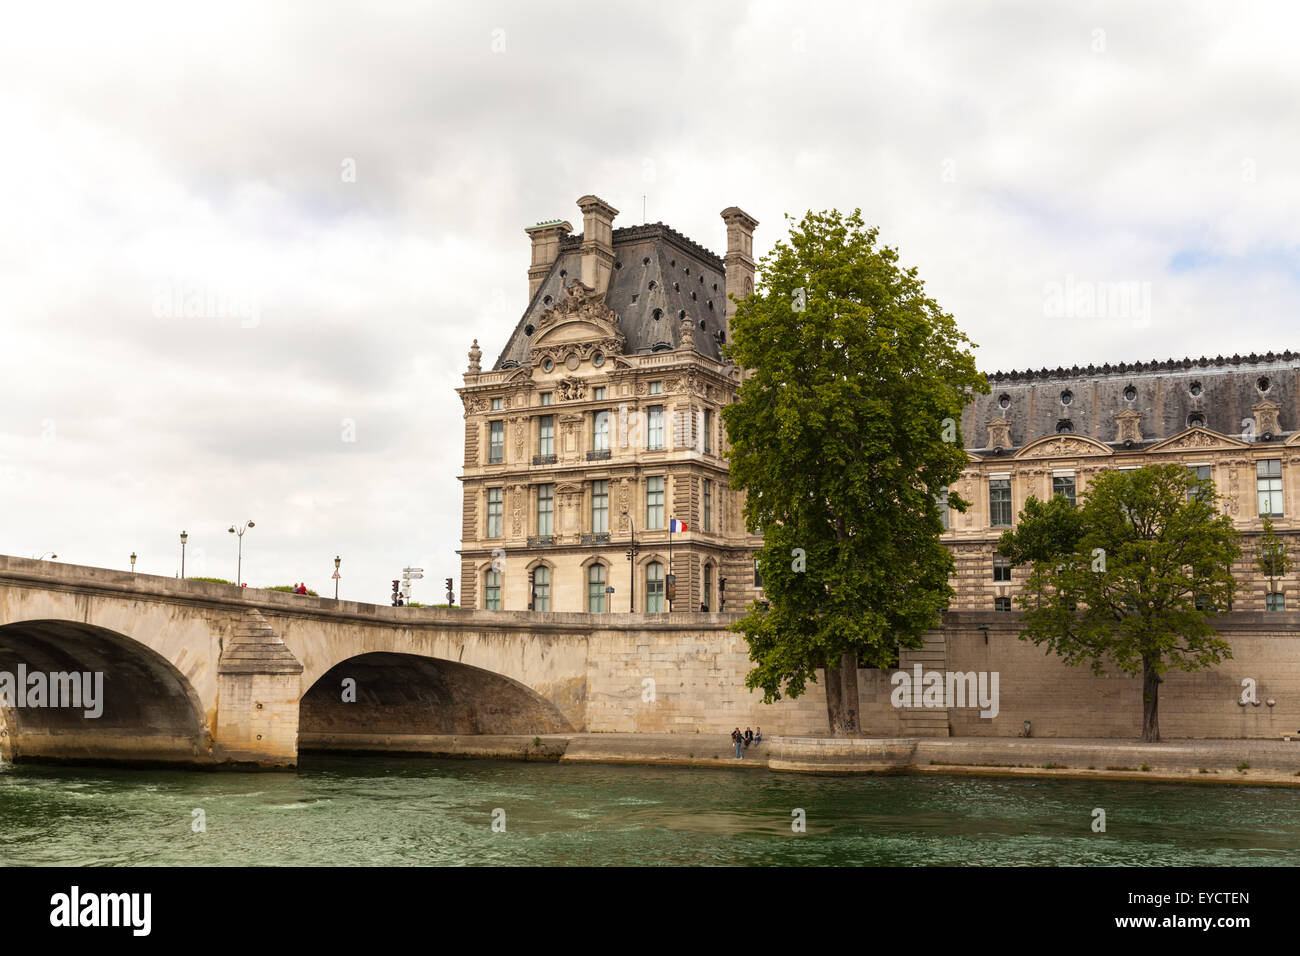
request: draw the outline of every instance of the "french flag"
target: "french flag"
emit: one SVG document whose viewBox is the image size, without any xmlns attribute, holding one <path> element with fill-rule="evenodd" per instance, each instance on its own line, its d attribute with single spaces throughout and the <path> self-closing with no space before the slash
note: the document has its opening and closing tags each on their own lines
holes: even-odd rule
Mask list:
<svg viewBox="0 0 1300 956">
<path fill-rule="evenodd" d="M 687 531 L 688 527 L 686 523 L 676 518 L 671 518 L 669 527 L 670 533 L 678 533 Z"/>
</svg>

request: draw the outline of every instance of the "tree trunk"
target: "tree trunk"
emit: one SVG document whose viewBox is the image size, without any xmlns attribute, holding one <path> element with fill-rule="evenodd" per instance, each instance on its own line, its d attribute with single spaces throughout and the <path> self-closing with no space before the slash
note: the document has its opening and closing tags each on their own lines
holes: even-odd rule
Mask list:
<svg viewBox="0 0 1300 956">
<path fill-rule="evenodd" d="M 829 731 L 832 736 L 844 736 L 843 721 L 843 689 L 841 671 L 841 667 L 832 667 L 828 659 L 824 665 L 825 681 L 825 691 Z"/>
<path fill-rule="evenodd" d="M 1155 670 L 1154 662 L 1147 658 L 1143 658 L 1143 699 L 1144 707 L 1142 734 L 1141 741 L 1150 743 L 1160 742 L 1160 737 L 1158 719 L 1158 690 L 1162 679 Z"/>
<path fill-rule="evenodd" d="M 846 736 L 858 736 L 862 733 L 859 715 L 860 711 L 857 674 L 858 668 L 858 658 L 855 650 L 843 654 L 841 660 L 841 704 L 843 712 L 842 725 Z"/>
</svg>

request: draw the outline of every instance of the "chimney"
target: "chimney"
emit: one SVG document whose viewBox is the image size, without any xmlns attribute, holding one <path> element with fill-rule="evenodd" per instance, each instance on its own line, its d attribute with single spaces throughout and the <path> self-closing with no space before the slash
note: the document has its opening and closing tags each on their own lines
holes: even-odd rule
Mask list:
<svg viewBox="0 0 1300 956">
<path fill-rule="evenodd" d="M 566 221 L 555 220 L 538 224 L 524 230 L 532 242 L 532 261 L 528 271 L 529 285 L 529 302 L 535 296 L 559 253 L 560 241 L 572 231 L 572 225 Z"/>
<path fill-rule="evenodd" d="M 730 341 L 730 322 L 736 311 L 736 303 L 731 300 L 733 294 L 738 301 L 753 292 L 755 269 L 752 247 L 752 233 L 759 222 L 737 207 L 733 206 L 722 211 L 721 216 L 727 228 L 726 254 L 724 258 L 726 291 L 725 316 L 728 337 Z"/>
<path fill-rule="evenodd" d="M 612 241 L 612 221 L 619 211 L 593 195 L 586 195 L 576 200 L 584 216 L 583 241 L 581 245 L 581 281 L 602 295 L 607 291 L 614 260 Z"/>
</svg>

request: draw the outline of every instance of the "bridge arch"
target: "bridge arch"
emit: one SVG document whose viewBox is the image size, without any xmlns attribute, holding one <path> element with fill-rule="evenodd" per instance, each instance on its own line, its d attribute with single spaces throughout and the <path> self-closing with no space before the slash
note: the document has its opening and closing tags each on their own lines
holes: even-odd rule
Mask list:
<svg viewBox="0 0 1300 956">
<path fill-rule="evenodd" d="M 211 757 L 211 735 L 200 698 L 186 676 L 157 651 L 127 635 L 102 626 L 62 619 L 33 619 L 0 624 L 0 685 L 15 694 L 21 675 L 41 674 L 47 693 L 43 706 L 17 706 L 22 700 L 0 701 L 0 743 L 7 758 L 17 760 L 36 758 L 74 760 L 205 761 Z M 53 684 L 59 684 L 64 700 L 53 701 Z M 49 706 L 55 702 L 69 703 L 68 695 L 77 706 Z M 70 675 L 51 680 L 50 675 Z"/>
<path fill-rule="evenodd" d="M 555 704 L 520 682 L 488 670 L 455 661 L 409 653 L 373 651 L 347 658 L 332 667 L 305 690 L 299 706 L 299 751 L 346 750 L 418 750 L 421 736 L 492 734 L 509 735 L 566 733 L 574 729 Z"/>
</svg>

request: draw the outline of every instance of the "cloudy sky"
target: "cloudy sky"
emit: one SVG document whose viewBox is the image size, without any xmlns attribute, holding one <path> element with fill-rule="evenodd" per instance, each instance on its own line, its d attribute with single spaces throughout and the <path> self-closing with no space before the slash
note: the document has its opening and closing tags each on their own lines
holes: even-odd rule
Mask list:
<svg viewBox="0 0 1300 956">
<path fill-rule="evenodd" d="M 456 394 L 472 338 L 494 360 L 527 301 L 528 224 L 563 217 L 582 228 L 575 198 L 593 192 L 621 210 L 617 225 L 660 220 L 721 253 L 721 209 L 734 203 L 758 218 L 757 254 L 784 234 L 783 215 L 858 206 L 975 341 L 985 370 L 1300 348 L 1300 125 L 1295 3 L 1027 3 L 418 3 L 24 4 L 8 10 L 0 49 L 0 552 L 125 569 L 134 550 L 141 573 L 177 574 L 180 529 L 190 532 L 188 573 L 234 578 L 237 545 L 227 526 L 250 519 L 242 576 L 254 587 L 301 580 L 327 594 L 334 554 L 343 556 L 342 596 L 382 602 L 403 565 L 427 569 L 415 600 L 439 601 L 443 577 L 458 574 L 462 410 Z"/>
</svg>

